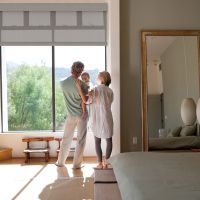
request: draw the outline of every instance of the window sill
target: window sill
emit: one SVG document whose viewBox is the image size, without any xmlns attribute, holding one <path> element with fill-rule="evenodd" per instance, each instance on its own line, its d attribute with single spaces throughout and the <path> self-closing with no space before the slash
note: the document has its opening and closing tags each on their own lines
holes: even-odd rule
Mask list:
<svg viewBox="0 0 200 200">
<path fill-rule="evenodd" d="M 1 132 L 0 135 L 16 135 L 31 136 L 29 135 L 34 136 L 47 136 L 45 135 L 52 136 L 59 136 L 63 134 L 63 132 L 44 132 L 37 131 L 33 132 Z"/>
</svg>

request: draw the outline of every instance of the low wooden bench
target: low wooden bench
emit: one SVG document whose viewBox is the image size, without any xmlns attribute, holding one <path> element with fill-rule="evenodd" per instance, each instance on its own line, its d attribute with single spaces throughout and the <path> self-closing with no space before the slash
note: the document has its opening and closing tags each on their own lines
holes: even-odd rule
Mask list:
<svg viewBox="0 0 200 200">
<path fill-rule="evenodd" d="M 29 138 L 24 138 L 23 137 L 22 142 L 27 142 L 27 147 L 24 151 L 25 157 L 25 163 L 28 163 L 30 159 L 30 153 L 44 153 L 45 155 L 45 161 L 48 162 L 49 158 L 49 150 L 50 150 L 49 146 L 49 142 L 54 140 L 54 137 L 31 137 Z M 46 142 L 46 147 L 44 148 L 31 148 L 30 146 L 30 142 Z"/>
<path fill-rule="evenodd" d="M 60 149 L 62 138 L 60 137 L 58 137 L 54 139 L 58 142 L 57 155 L 58 156 Z M 73 147 L 71 147 L 70 150 L 70 152 L 75 152 L 75 148 Z M 77 141 L 77 137 L 73 137 L 72 141 Z"/>
</svg>

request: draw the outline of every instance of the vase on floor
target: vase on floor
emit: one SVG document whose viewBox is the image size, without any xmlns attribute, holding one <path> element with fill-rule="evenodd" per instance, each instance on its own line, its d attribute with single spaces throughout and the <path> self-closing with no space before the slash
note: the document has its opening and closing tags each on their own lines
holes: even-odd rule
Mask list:
<svg viewBox="0 0 200 200">
<path fill-rule="evenodd" d="M 196 121 L 196 105 L 195 101 L 191 98 L 187 98 L 183 99 L 183 100 L 181 104 L 181 117 L 183 122 L 185 126 L 189 126 L 194 124 Z"/>
</svg>

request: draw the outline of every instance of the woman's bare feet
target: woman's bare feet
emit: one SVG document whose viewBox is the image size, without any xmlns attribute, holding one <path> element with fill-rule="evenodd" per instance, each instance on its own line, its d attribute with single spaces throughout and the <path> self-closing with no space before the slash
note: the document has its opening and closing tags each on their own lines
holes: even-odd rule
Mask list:
<svg viewBox="0 0 200 200">
<path fill-rule="evenodd" d="M 103 161 L 103 169 L 107 169 L 108 167 L 108 163 L 106 159 Z"/>
<path fill-rule="evenodd" d="M 99 162 L 97 166 L 96 167 L 96 168 L 101 169 L 103 168 L 103 166 L 102 162 Z"/>
</svg>

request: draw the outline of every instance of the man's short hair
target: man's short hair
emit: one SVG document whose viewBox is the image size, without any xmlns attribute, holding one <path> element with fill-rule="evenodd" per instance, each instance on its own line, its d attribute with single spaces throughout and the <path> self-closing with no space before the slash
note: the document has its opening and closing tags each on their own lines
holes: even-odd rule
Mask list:
<svg viewBox="0 0 200 200">
<path fill-rule="evenodd" d="M 78 61 L 76 62 L 74 62 L 71 68 L 71 72 L 74 74 L 81 74 L 83 72 L 84 68 L 84 64 L 82 62 Z"/>
</svg>

